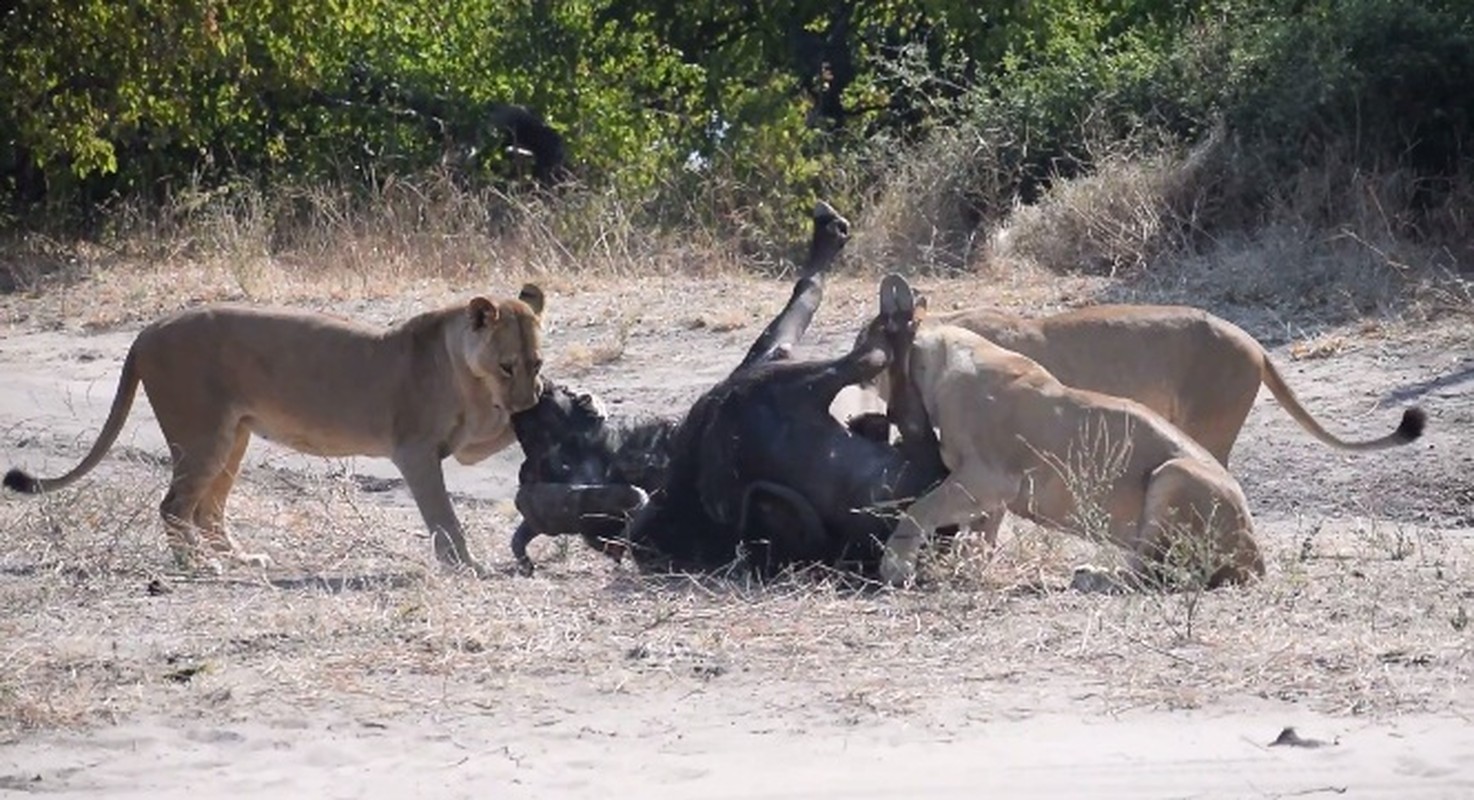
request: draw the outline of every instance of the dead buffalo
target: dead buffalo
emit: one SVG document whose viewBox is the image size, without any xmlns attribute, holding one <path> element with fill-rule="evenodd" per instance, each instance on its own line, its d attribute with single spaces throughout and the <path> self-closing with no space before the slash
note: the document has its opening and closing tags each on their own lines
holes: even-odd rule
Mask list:
<svg viewBox="0 0 1474 800">
<path fill-rule="evenodd" d="M 531 574 L 534 566 L 526 552 L 529 542 L 539 534 L 579 533 L 589 546 L 619 560 L 623 554 L 623 530 L 629 514 L 645 504 L 648 492 L 661 485 L 670 459 L 669 441 L 680 420 L 660 417 L 634 421 L 610 420 L 596 396 L 575 391 L 547 380 L 537 406 L 513 416 L 513 427 L 526 456 L 520 470 L 516 505 L 523 518 L 510 543 L 521 574 Z"/>
<path fill-rule="evenodd" d="M 670 442 L 681 421 L 673 418 L 653 418 L 624 422 L 608 419 L 598 398 L 546 380 L 537 406 L 513 416 L 513 427 L 526 457 L 520 469 L 516 504 L 523 518 L 511 541 L 520 572 L 530 574 L 534 565 L 525 553 L 530 540 L 540 534 L 578 533 L 593 547 L 616 558 L 623 556 L 622 536 L 628 516 L 644 505 L 648 493 L 662 487 L 671 455 Z M 787 305 L 757 339 L 734 373 L 759 363 L 786 358 L 811 321 L 822 296 L 822 277 L 848 240 L 849 222 L 822 201 L 814 209 L 812 238 L 807 260 Z"/>
<path fill-rule="evenodd" d="M 770 359 L 738 370 L 699 399 L 674 435 L 667 479 L 631 521 L 626 535 L 634 558 L 646 570 L 707 571 L 740 562 L 761 574 L 809 563 L 841 565 L 869 574 L 877 568 L 882 545 L 895 523 L 895 511 L 946 477 L 935 435 L 916 403 L 902 364 L 892 364 L 892 347 L 915 327 L 911 311 L 882 296 L 881 313 L 870 323 L 852 351 L 835 360 L 803 362 Z M 876 438 L 870 418 L 861 430 L 838 423 L 828 411 L 837 393 L 846 386 L 871 381 L 889 366 L 897 390 L 888 414 L 902 432 L 898 446 Z M 817 307 L 820 288 L 801 286 Z"/>
</svg>

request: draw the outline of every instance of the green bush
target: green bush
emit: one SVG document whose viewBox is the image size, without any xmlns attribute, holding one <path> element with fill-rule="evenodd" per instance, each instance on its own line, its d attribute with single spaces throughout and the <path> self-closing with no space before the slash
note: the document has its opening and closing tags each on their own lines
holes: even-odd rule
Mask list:
<svg viewBox="0 0 1474 800">
<path fill-rule="evenodd" d="M 1039 197 L 1056 177 L 1080 175 L 1111 159 L 1181 150 L 1222 125 L 1258 191 L 1243 201 L 1267 203 L 1284 177 L 1323 160 L 1368 169 L 1410 169 L 1423 180 L 1419 202 L 1436 207 L 1466 171 L 1474 106 L 1474 14 L 1466 2 L 1374 0 L 1002 0 L 981 5 L 961 0 L 722 2 L 715 0 L 261 0 L 255 3 L 214 0 L 17 0 L 6 7 L 0 43 L 0 186 L 8 219 L 28 225 L 95 224 L 119 200 L 164 206 L 180 193 L 247 185 L 258 191 L 323 183 L 360 188 L 369 202 L 384 181 L 449 168 L 473 189 L 518 187 L 485 126 L 493 103 L 530 105 L 565 135 L 581 198 L 621 204 L 633 223 L 663 230 L 700 226 L 769 253 L 802 236 L 804 209 L 819 194 L 854 211 L 898 180 L 908 192 L 933 191 L 912 239 L 975 241 L 978 228 Z M 909 158 L 950 160 L 918 167 Z"/>
<path fill-rule="evenodd" d="M 1034 4 L 998 67 L 938 113 L 949 122 L 932 125 L 946 141 L 973 140 L 975 146 L 940 148 L 966 160 L 941 169 L 971 182 L 933 181 L 958 210 L 929 216 L 953 221 L 955 227 L 941 232 L 958 252 L 975 245 L 975 225 L 997 225 L 1017 203 L 1033 204 L 1056 179 L 1076 177 L 1120 157 L 1146 159 L 1198 144 L 1221 125 L 1227 134 L 1213 157 L 1233 159 L 1207 183 L 1192 222 L 1199 234 L 1220 227 L 1253 224 L 1289 191 L 1303 171 L 1333 169 L 1350 181 L 1349 170 L 1411 171 L 1420 184 L 1414 205 L 1435 210 L 1456 195 L 1470 171 L 1469 147 L 1474 124 L 1474 10 L 1454 2 L 1411 4 L 1389 0 L 1326 0 L 1316 3 L 1270 0 L 1167 4 L 1147 2 L 1096 4 L 1043 0 Z M 1320 223 L 1344 214 L 1346 197 L 1335 189 L 1326 192 Z M 911 191 L 909 168 L 888 174 Z"/>
<path fill-rule="evenodd" d="M 1331 146 L 1342 148 L 1360 165 L 1371 168 L 1410 167 L 1425 175 L 1447 175 L 1457 171 L 1474 123 L 1474 11 L 1465 3 L 1409 3 L 1392 0 L 1350 0 L 1310 4 L 1295 14 L 1271 13 L 1254 20 L 1235 55 L 1238 61 L 1227 117 L 1244 136 L 1262 145 L 1277 165 L 1289 168 Z"/>
</svg>

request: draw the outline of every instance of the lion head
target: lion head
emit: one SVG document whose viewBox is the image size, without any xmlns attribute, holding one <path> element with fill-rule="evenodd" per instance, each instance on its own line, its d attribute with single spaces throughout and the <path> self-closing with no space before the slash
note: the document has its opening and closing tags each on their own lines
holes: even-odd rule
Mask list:
<svg viewBox="0 0 1474 800">
<path fill-rule="evenodd" d="M 513 413 L 534 407 L 542 393 L 540 339 L 540 314 L 544 307 L 544 295 L 539 287 L 530 283 L 523 286 L 517 298 L 494 301 L 478 295 L 466 305 L 469 322 L 462 343 L 462 355 L 470 372 L 490 387 L 499 406 Z"/>
</svg>

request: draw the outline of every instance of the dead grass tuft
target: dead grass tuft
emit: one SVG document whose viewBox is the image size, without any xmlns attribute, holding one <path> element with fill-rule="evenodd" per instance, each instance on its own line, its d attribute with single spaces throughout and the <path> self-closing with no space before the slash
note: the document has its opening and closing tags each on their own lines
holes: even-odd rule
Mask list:
<svg viewBox="0 0 1474 800">
<path fill-rule="evenodd" d="M 747 327 L 750 322 L 749 315 L 741 308 L 719 308 L 710 310 L 687 320 L 686 327 L 695 330 L 708 330 L 715 333 L 724 333 L 739 330 Z"/>
<path fill-rule="evenodd" d="M 1470 180 L 1454 178 L 1454 193 L 1427 209 L 1426 184 L 1403 171 L 1365 172 L 1327 155 L 1326 164 L 1302 170 L 1261 198 L 1271 181 L 1254 181 L 1253 156 L 1212 150 L 1212 142 L 1186 156 L 1108 163 L 1094 175 L 1058 184 L 1038 207 L 1021 210 L 998 236 L 1008 244 L 995 254 L 1004 259 L 1019 258 L 1060 270 L 1108 271 L 1128 277 L 1107 296 L 1120 299 L 1179 302 L 1202 306 L 1266 309 L 1307 322 L 1402 316 L 1425 320 L 1470 309 L 1469 254 L 1463 244 L 1472 231 L 1455 205 Z"/>
<path fill-rule="evenodd" d="M 1219 130 L 1192 149 L 1115 145 L 1094 156 L 1091 172 L 1074 178 L 1055 177 L 1036 203 L 1001 205 L 1013 190 L 996 182 L 1010 173 L 998 159 L 1000 142 L 967 124 L 938 131 L 904 160 L 887 166 L 887 178 L 860 215 L 851 254 L 876 271 L 955 273 L 964 269 L 990 281 L 1044 274 L 1115 278 L 1094 301 L 1183 302 L 1213 309 L 1272 308 L 1277 315 L 1332 320 L 1409 315 L 1418 320 L 1468 312 L 1471 307 L 1474 227 L 1466 210 L 1474 193 L 1474 176 L 1456 175 L 1433 181 L 1400 169 L 1366 170 L 1334 151 L 1291 174 L 1281 174 Z"/>
<path fill-rule="evenodd" d="M 989 167 L 987 157 L 990 151 L 983 136 L 973 127 L 965 125 L 938 129 L 924 142 L 907 151 L 905 158 L 887 166 L 885 179 L 855 218 L 858 234 L 848 246 L 852 259 L 877 272 L 956 272 L 967 268 L 988 231 L 1007 209 L 990 209 L 983 213 L 971 207 L 971 198 L 1006 194 L 986 185 L 997 179 L 997 173 Z M 979 220 L 980 212 L 991 217 Z"/>
<path fill-rule="evenodd" d="M 1018 207 L 995 237 L 990 257 L 1004 259 L 1021 259 L 1056 272 L 1079 272 L 1112 276 L 1140 274 L 1166 255 L 1189 251 L 1196 233 L 1198 209 L 1205 204 L 1213 167 L 1209 144 L 1195 154 L 1164 153 L 1150 158 L 1114 158 L 1102 163 L 1096 171 L 1080 178 L 1057 181 L 1039 204 Z"/>
</svg>

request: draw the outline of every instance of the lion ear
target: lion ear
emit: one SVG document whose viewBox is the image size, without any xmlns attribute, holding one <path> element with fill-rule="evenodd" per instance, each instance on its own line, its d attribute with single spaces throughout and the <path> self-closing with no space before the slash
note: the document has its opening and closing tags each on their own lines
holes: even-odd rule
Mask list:
<svg viewBox="0 0 1474 800">
<path fill-rule="evenodd" d="M 499 310 L 493 302 L 482 296 L 477 296 L 470 301 L 467 308 L 468 313 L 473 329 L 479 330 L 497 321 L 499 314 Z"/>
<path fill-rule="evenodd" d="M 915 308 L 914 319 L 918 321 L 922 319 L 926 316 L 927 306 L 927 295 L 920 292 L 916 292 L 914 298 Z"/>
<path fill-rule="evenodd" d="M 527 283 L 522 286 L 519 294 L 518 299 L 525 303 L 532 309 L 534 313 L 540 316 L 543 310 L 545 301 L 544 292 L 535 284 L 531 283 Z"/>
</svg>

